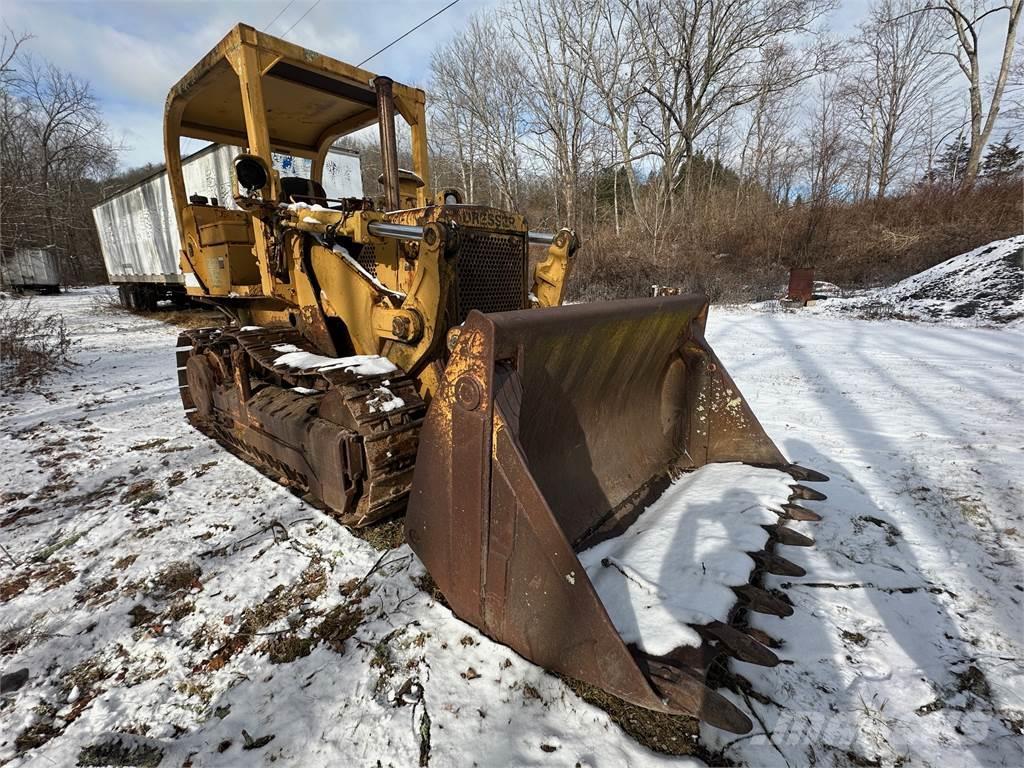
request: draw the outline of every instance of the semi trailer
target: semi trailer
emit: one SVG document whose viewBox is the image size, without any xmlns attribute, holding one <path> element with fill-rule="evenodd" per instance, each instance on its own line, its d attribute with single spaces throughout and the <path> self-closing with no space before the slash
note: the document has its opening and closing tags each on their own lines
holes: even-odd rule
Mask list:
<svg viewBox="0 0 1024 768">
<path fill-rule="evenodd" d="M 19 293 L 28 291 L 40 293 L 58 293 L 60 289 L 60 274 L 57 256 L 52 248 L 16 248 L 0 253 L 0 287 Z"/>
<path fill-rule="evenodd" d="M 111 284 L 117 286 L 120 303 L 128 309 L 154 310 L 160 301 L 170 301 L 179 306 L 187 304 L 186 281 L 180 265 L 178 232 L 166 167 L 162 166 L 150 175 L 108 196 L 92 209 L 107 273 Z M 237 210 L 231 191 L 232 161 L 243 149 L 222 143 L 210 145 L 182 159 L 182 173 L 188 199 L 197 203 Z M 359 152 L 332 146 L 325 159 L 322 183 L 330 196 L 338 198 L 363 197 Z M 309 159 L 274 153 L 272 166 L 284 176 L 309 178 L 311 163 Z"/>
</svg>

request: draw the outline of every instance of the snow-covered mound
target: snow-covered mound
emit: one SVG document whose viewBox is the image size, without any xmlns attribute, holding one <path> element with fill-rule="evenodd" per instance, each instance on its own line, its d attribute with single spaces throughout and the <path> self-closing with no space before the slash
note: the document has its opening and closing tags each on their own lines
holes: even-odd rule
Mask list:
<svg viewBox="0 0 1024 768">
<path fill-rule="evenodd" d="M 937 322 L 950 320 L 971 324 L 1003 324 L 1024 318 L 1024 235 L 994 242 L 950 259 L 891 286 L 867 291 L 847 299 L 830 299 L 819 303 L 824 310 L 852 311 L 860 314 Z"/>
</svg>

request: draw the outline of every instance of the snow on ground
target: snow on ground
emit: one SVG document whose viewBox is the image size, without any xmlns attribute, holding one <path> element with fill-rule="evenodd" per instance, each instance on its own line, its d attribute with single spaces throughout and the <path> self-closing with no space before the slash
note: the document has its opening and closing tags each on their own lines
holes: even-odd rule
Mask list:
<svg viewBox="0 0 1024 768">
<path fill-rule="evenodd" d="M 132 750 L 133 761 L 162 752 L 163 766 L 202 765 L 404 766 L 581 765 L 676 765 L 678 760 L 654 754 L 625 735 L 604 712 L 584 702 L 559 681 L 461 622 L 417 586 L 423 570 L 406 546 L 383 554 L 194 431 L 182 419 L 174 374 L 175 327 L 127 314 L 97 311 L 95 290 L 36 300 L 61 312 L 82 339 L 78 368 L 58 378 L 44 395 L 5 396 L 0 406 L 0 449 L 4 458 L 0 540 L 17 566 L 0 550 L 0 670 L 5 674 L 28 668 L 28 679 L 16 693 L 0 697 L 0 765 L 74 765 L 85 747 L 87 758 Z M 125 734 L 118 749 L 108 747 L 115 734 Z"/>
<path fill-rule="evenodd" d="M 812 311 L 835 312 L 851 312 L 859 316 L 908 319 L 971 325 L 988 325 L 1014 322 L 1024 318 L 1024 234 L 992 243 L 954 257 L 891 286 L 861 292 L 848 298 L 830 298 L 819 300 Z"/>
<path fill-rule="evenodd" d="M 755 625 L 785 643 L 779 654 L 793 663 L 771 669 L 736 662 L 732 668 L 749 679 L 764 702 L 730 696 L 753 709 L 771 735 L 742 739 L 702 727 L 704 740 L 733 759 L 755 766 L 786 765 L 1023 765 L 1024 757 L 1024 424 L 1022 418 L 1024 329 L 955 328 L 895 321 L 875 322 L 802 313 L 755 314 L 748 311 L 719 311 L 708 320 L 709 338 L 771 436 L 792 460 L 830 475 L 830 482 L 814 486 L 830 496 L 826 502 L 801 502 L 824 515 L 820 523 L 795 523 L 792 527 L 818 540 L 813 548 L 787 548 L 786 557 L 807 569 L 805 578 L 768 577 L 768 584 L 783 588 L 797 609 L 786 619 L 756 615 Z"/>
<path fill-rule="evenodd" d="M 97 312 L 92 291 L 37 300 L 63 312 L 83 341 L 76 367 L 40 395 L 6 396 L 0 405 L 0 446 L 5 460 L 0 539 L 16 565 L 0 550 L 0 670 L 29 673 L 19 690 L 0 699 L 0 764 L 65 765 L 111 753 L 115 733 L 134 757 L 163 754 L 163 765 L 459 765 L 649 766 L 693 762 L 651 753 L 559 681 L 463 624 L 417 586 L 422 570 L 406 547 L 382 554 L 193 431 L 181 419 L 172 369 L 176 329 L 133 315 Z M 726 693 L 757 716 L 757 731 L 744 738 L 701 727 L 702 743 L 740 765 L 1021 765 L 1024 720 L 1024 575 L 1024 425 L 1021 418 L 1024 329 L 959 328 L 799 313 L 714 310 L 708 323 L 709 339 L 771 435 L 793 460 L 831 475 L 825 502 L 805 502 L 825 519 L 794 526 L 817 539 L 815 548 L 785 548 L 785 556 L 808 569 L 801 579 L 770 577 L 797 607 L 789 619 L 756 616 L 757 624 L 784 644 L 777 652 L 787 663 L 771 669 L 736 663 L 732 667 L 752 683 L 746 693 Z"/>
</svg>

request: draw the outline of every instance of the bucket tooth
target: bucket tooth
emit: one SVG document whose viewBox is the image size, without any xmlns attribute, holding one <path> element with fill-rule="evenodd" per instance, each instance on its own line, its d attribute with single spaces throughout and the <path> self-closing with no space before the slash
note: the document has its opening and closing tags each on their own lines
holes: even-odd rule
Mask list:
<svg viewBox="0 0 1024 768">
<path fill-rule="evenodd" d="M 778 640 L 762 630 L 748 626 L 744 627 L 743 631 L 761 645 L 771 649 L 778 649 L 782 647 L 782 643 Z"/>
<path fill-rule="evenodd" d="M 744 585 L 732 588 L 737 596 L 746 607 L 755 612 L 784 617 L 792 615 L 793 607 L 784 601 L 757 587 L 750 585 Z"/>
<path fill-rule="evenodd" d="M 792 503 L 787 503 L 782 505 L 786 518 L 798 521 L 818 522 L 822 519 L 819 514 L 800 505 Z"/>
<path fill-rule="evenodd" d="M 794 577 L 801 577 L 806 575 L 806 571 L 801 567 L 782 557 L 775 554 L 764 551 L 747 553 L 759 566 L 769 573 L 776 575 L 780 575 Z"/>
<path fill-rule="evenodd" d="M 725 697 L 708 687 L 700 680 L 667 664 L 651 661 L 647 663 L 650 679 L 655 688 L 667 701 L 672 707 L 689 713 L 713 726 L 734 733 L 741 734 L 748 733 L 752 728 L 752 722 L 744 713 Z"/>
<path fill-rule="evenodd" d="M 819 491 L 800 484 L 794 484 L 790 486 L 792 492 L 790 500 L 798 499 L 803 500 L 822 501 L 827 499 L 827 495 Z"/>
<path fill-rule="evenodd" d="M 780 544 L 791 546 L 799 546 L 808 547 L 814 545 L 814 540 L 783 525 L 764 525 L 763 528 L 768 531 L 772 538 Z"/>
<path fill-rule="evenodd" d="M 742 661 L 768 667 L 773 667 L 779 664 L 779 659 L 773 652 L 747 634 L 722 622 L 716 621 L 709 624 L 695 627 L 698 632 L 703 637 L 717 640 L 724 649 L 730 655 Z"/>
<path fill-rule="evenodd" d="M 782 469 L 789 474 L 796 480 L 800 482 L 825 482 L 829 480 L 828 476 L 818 471 L 803 467 L 797 464 L 790 464 Z"/>
</svg>

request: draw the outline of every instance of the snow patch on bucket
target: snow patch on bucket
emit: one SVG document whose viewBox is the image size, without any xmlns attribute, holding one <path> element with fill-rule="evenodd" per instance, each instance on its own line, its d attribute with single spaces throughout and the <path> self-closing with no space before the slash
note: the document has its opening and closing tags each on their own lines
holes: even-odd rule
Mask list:
<svg viewBox="0 0 1024 768">
<path fill-rule="evenodd" d="M 699 646 L 702 640 L 691 624 L 702 625 L 716 620 L 726 622 L 737 597 L 730 587 L 746 585 L 755 562 L 745 553 L 762 550 L 769 536 L 762 526 L 779 522 L 775 512 L 790 494 L 791 477 L 780 471 L 735 463 L 707 465 L 675 481 L 623 534 L 598 544 L 578 556 L 622 639 L 653 655 L 663 655 L 680 646 Z"/>
</svg>

